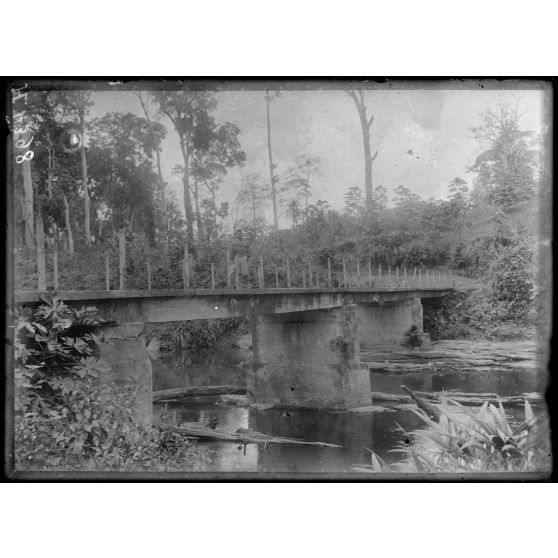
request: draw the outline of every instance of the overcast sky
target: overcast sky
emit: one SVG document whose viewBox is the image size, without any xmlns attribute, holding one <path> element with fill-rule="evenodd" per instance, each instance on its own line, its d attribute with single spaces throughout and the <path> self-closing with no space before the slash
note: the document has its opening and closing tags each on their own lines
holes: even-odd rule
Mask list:
<svg viewBox="0 0 558 558">
<path fill-rule="evenodd" d="M 469 127 L 479 123 L 479 114 L 502 103 L 517 105 L 522 113 L 521 127 L 526 130 L 537 130 L 549 119 L 550 107 L 547 98 L 540 90 L 382 90 L 366 91 L 365 96 L 369 115 L 376 116 L 371 131 L 372 151 L 379 150 L 373 169 L 373 185 L 383 185 L 390 194 L 400 183 L 425 199 L 446 197 L 448 184 L 456 175 L 471 183 L 472 176 L 465 171 L 483 147 L 471 137 Z M 304 154 L 319 156 L 323 159 L 323 176 L 315 178 L 312 185 L 314 200 L 325 199 L 335 208 L 343 207 L 343 194 L 352 186 L 364 187 L 362 136 L 357 112 L 352 100 L 344 91 L 336 90 L 286 91 L 271 106 L 272 147 L 278 173 L 283 173 L 297 156 Z M 217 121 L 234 121 L 241 129 L 240 141 L 247 156 L 245 167 L 229 171 L 221 188 L 220 201 L 233 201 L 244 173 L 257 172 L 268 178 L 267 156 L 266 115 L 263 91 L 226 91 L 215 94 L 218 100 Z M 91 118 L 115 111 L 142 114 L 138 99 L 132 92 L 94 92 Z M 179 202 L 183 201 L 181 177 L 172 174 L 173 166 L 183 163 L 176 134 L 170 121 L 163 117 L 159 119 L 167 128 L 168 134 L 163 144 L 162 159 L 164 178 L 176 192 Z M 409 157 L 408 149 L 417 155 L 420 159 Z"/>
</svg>

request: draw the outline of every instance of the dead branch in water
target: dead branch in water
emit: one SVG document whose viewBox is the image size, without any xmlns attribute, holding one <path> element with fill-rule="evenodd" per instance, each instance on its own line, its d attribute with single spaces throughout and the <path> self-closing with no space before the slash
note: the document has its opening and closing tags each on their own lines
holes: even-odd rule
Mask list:
<svg viewBox="0 0 558 558">
<path fill-rule="evenodd" d="M 185 397 L 198 396 L 215 396 L 229 394 L 242 395 L 246 394 L 247 390 L 246 386 L 232 385 L 219 385 L 217 386 L 209 386 L 187 387 L 174 388 L 163 390 L 153 392 L 153 402 L 161 402 Z"/>
<path fill-rule="evenodd" d="M 260 444 L 278 444 L 301 445 L 322 447 L 337 448 L 343 447 L 339 445 L 320 442 L 313 442 L 289 438 L 270 436 L 253 430 L 240 428 L 233 432 L 224 431 L 217 428 L 213 429 L 206 426 L 202 423 L 183 423 L 179 426 L 173 427 L 173 431 L 186 435 L 189 438 L 196 438 L 214 441 L 231 442 L 245 444 L 251 443 Z"/>
</svg>

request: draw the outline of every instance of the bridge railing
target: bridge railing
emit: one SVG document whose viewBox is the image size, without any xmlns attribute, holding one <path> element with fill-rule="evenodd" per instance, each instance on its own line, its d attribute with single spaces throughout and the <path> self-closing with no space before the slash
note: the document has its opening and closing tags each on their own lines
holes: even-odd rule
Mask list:
<svg viewBox="0 0 558 558">
<path fill-rule="evenodd" d="M 118 246 L 105 249 L 73 252 L 48 249 L 41 252 L 30 250 L 17 250 L 14 259 L 15 266 L 14 287 L 16 291 L 119 290 L 142 289 L 156 290 L 165 289 L 199 289 L 296 288 L 317 289 L 360 288 L 364 289 L 467 288 L 475 283 L 474 279 L 462 276 L 449 269 L 399 266 L 374 265 L 368 261 L 345 258 L 327 259 L 288 254 L 251 255 L 247 260 L 248 274 L 243 263 L 227 261 L 226 250 L 198 253 L 197 260 L 187 250 L 166 252 L 126 250 L 126 242 L 121 242 Z"/>
</svg>

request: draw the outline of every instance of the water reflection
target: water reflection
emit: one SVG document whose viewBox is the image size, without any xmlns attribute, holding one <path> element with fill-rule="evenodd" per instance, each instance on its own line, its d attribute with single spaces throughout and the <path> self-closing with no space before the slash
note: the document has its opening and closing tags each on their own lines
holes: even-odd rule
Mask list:
<svg viewBox="0 0 558 558">
<path fill-rule="evenodd" d="M 213 397 L 200 401 L 184 400 L 155 406 L 154 415 L 166 409 L 175 412 L 178 420 L 193 422 L 217 419 L 218 427 L 232 432 L 242 427 L 273 435 L 338 444 L 341 448 L 324 448 L 283 445 L 239 445 L 232 443 L 217 443 L 205 444 L 210 453 L 211 470 L 234 472 L 349 472 L 352 466 L 359 463 L 370 463 L 369 448 L 390 464 L 401 457 L 389 451 L 405 439 L 405 432 L 421 427 L 421 420 L 408 410 L 391 408 L 386 411 L 363 415 L 305 410 L 258 409 L 217 405 L 218 398 Z M 446 371 L 438 369 L 431 372 L 416 372 L 396 375 L 376 373 L 371 374 L 372 391 L 401 394 L 401 384 L 419 391 L 447 391 L 490 392 L 502 395 L 515 395 L 544 389 L 544 376 L 532 369 L 489 372 L 461 372 L 454 369 Z M 212 352 L 198 355 L 181 353 L 163 356 L 153 361 L 154 390 L 183 386 L 194 386 L 224 384 L 245 384 L 246 370 L 237 365 L 246 359 L 246 352 L 234 347 L 225 347 Z M 523 407 L 508 407 L 507 411 L 513 421 L 521 422 Z"/>
<path fill-rule="evenodd" d="M 246 385 L 246 369 L 238 366 L 249 357 L 248 352 L 236 347 L 219 347 L 213 351 L 195 352 L 179 350 L 173 353 L 161 353 L 156 359 L 152 359 L 153 369 L 153 390 L 159 390 L 180 387 L 229 384 L 240 385 Z"/>
</svg>

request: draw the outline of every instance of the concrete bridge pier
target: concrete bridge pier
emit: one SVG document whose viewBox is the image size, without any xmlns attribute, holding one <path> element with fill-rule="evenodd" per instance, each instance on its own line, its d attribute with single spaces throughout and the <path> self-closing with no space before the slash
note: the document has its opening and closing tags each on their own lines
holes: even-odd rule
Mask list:
<svg viewBox="0 0 558 558">
<path fill-rule="evenodd" d="M 152 365 L 146 349 L 146 342 L 143 336 L 144 322 L 139 323 L 127 323 L 114 326 L 104 326 L 99 328 L 98 333 L 103 333 L 106 341 L 100 344 L 100 351 L 99 358 L 110 366 L 101 372 L 101 388 L 108 387 L 112 384 L 122 387 L 126 384 L 130 386 L 129 399 L 130 406 L 138 423 L 148 426 L 152 424 L 153 414 Z M 106 395 L 108 401 L 111 397 Z"/>
<path fill-rule="evenodd" d="M 423 327 L 423 308 L 420 298 L 415 297 L 391 302 L 365 304 L 359 304 L 357 309 L 359 338 L 361 347 L 367 349 L 387 349 L 411 343 L 417 345 L 428 344 L 430 340 L 428 334 L 424 334 Z M 412 342 L 410 337 L 412 332 Z"/>
<path fill-rule="evenodd" d="M 356 305 L 347 306 L 323 310 L 306 311 L 269 315 L 253 315 L 251 319 L 253 343 L 253 366 L 247 378 L 249 396 L 254 403 L 329 409 L 347 409 L 371 404 L 371 389 L 368 369 L 360 364 L 357 328 Z"/>
</svg>

